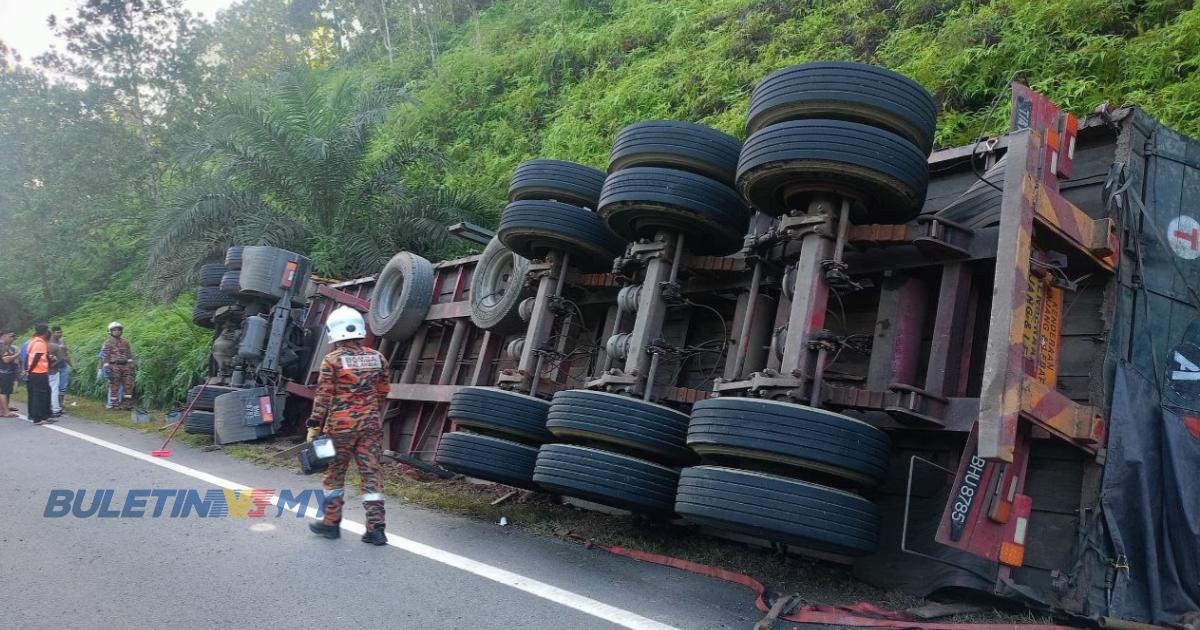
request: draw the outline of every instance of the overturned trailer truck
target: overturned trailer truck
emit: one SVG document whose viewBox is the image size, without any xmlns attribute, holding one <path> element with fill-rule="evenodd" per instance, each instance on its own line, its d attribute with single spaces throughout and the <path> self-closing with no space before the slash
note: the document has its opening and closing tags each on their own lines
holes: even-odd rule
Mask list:
<svg viewBox="0 0 1200 630">
<path fill-rule="evenodd" d="M 1067 613 L 1163 622 L 1200 605 L 1200 326 L 1195 325 L 1200 277 L 1200 144 L 1160 125 L 1137 108 L 1101 109 L 1079 121 L 1024 85 L 1014 84 L 1010 134 L 975 145 L 931 152 L 935 103 L 917 83 L 887 70 L 855 64 L 817 63 L 782 69 L 760 82 L 752 94 L 745 142 L 690 123 L 651 121 L 629 126 L 616 137 L 607 173 L 563 161 L 533 160 L 516 169 L 497 234 L 459 224 L 454 231 L 485 246 L 481 255 L 433 264 L 411 253 L 398 254 L 377 277 L 315 289 L 304 322 L 313 357 L 321 355 L 320 316 L 340 302 L 362 309 L 390 365 L 393 382 L 385 419 L 388 448 L 474 477 L 581 499 L 665 519 L 679 517 L 710 530 L 768 541 L 848 563 L 864 581 L 925 596 L 951 588 L 980 591 Z M 301 395 L 316 377 L 311 368 L 287 388 Z"/>
</svg>

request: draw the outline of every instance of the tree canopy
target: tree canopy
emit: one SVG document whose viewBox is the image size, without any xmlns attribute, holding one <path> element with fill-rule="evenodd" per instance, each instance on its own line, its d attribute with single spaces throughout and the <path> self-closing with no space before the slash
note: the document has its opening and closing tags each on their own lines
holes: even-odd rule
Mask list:
<svg viewBox="0 0 1200 630">
<path fill-rule="evenodd" d="M 108 295 L 114 320 L 148 300 L 168 301 L 194 281 L 194 270 L 233 242 L 278 244 L 310 255 L 321 273 L 343 278 L 373 272 L 402 247 L 434 258 L 462 253 L 442 227 L 463 218 L 493 226 L 504 203 L 507 180 L 518 162 L 535 157 L 567 159 L 602 167 L 616 130 L 635 121 L 654 118 L 694 121 L 742 136 L 749 91 L 761 77 L 785 65 L 819 59 L 851 59 L 887 66 L 915 78 L 934 94 L 940 108 L 937 143 L 949 147 L 1004 128 L 1003 116 L 987 118 L 993 102 L 1004 108 L 1008 80 L 1017 72 L 1058 103 L 1081 115 L 1103 102 L 1137 104 L 1183 132 L 1200 133 L 1200 9 L 1189 0 L 406 0 L 239 0 L 210 20 L 189 13 L 179 0 L 81 0 L 72 14 L 47 17 L 59 43 L 35 59 L 0 45 L 0 326 L 23 327 L 36 318 L 59 317 L 87 302 L 89 313 L 101 313 Z"/>
</svg>

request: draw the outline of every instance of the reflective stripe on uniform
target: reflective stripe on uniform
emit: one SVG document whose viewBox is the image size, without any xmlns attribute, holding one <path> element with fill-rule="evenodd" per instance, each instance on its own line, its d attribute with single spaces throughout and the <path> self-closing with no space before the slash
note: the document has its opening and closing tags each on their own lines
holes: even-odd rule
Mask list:
<svg viewBox="0 0 1200 630">
<path fill-rule="evenodd" d="M 385 493 L 375 492 L 364 494 L 362 497 L 363 502 L 384 501 Z"/>
<path fill-rule="evenodd" d="M 328 491 L 325 495 L 326 501 L 334 498 L 341 497 L 344 493 L 344 488 L 339 488 Z"/>
</svg>

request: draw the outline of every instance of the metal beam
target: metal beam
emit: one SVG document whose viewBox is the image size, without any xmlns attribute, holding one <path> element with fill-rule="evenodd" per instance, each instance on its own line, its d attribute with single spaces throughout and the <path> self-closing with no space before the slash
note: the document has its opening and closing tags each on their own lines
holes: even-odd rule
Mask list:
<svg viewBox="0 0 1200 630">
<path fill-rule="evenodd" d="M 342 304 L 363 312 L 370 310 L 370 301 L 324 284 L 319 284 L 317 290 L 317 294 L 330 300 L 338 304 Z"/>
<path fill-rule="evenodd" d="M 962 263 L 951 263 L 943 266 L 933 333 L 925 379 L 925 390 L 940 396 L 957 395 L 962 352 L 970 352 L 970 348 L 964 344 L 964 334 L 968 326 L 972 326 L 974 322 L 968 321 L 969 299 L 971 291 L 972 277 L 969 265 Z"/>
<path fill-rule="evenodd" d="M 782 375 L 803 378 L 811 376 L 815 352 L 808 345 L 813 333 L 824 327 L 829 288 L 825 279 L 822 262 L 831 259 L 834 249 L 833 232 L 819 229 L 808 233 L 802 238 L 797 267 L 786 336 L 779 370 Z M 810 216 L 824 215 L 831 218 L 837 213 L 838 201 L 831 199 L 815 201 L 807 211 Z"/>
<path fill-rule="evenodd" d="M 647 260 L 635 319 L 630 333 L 628 351 L 624 368 L 626 374 L 643 378 L 649 373 L 652 357 L 646 349 L 660 338 L 667 305 L 663 298 L 662 286 L 670 281 L 672 271 L 673 237 L 660 233 L 658 238 L 665 244 L 660 253 L 651 257 Z M 643 388 L 636 388 L 640 394 Z"/>
<path fill-rule="evenodd" d="M 447 351 L 443 368 L 438 381 L 438 385 L 447 385 L 454 381 L 457 368 L 461 360 L 461 355 L 463 351 L 463 341 L 468 331 L 467 320 L 459 319 L 454 322 L 454 327 Z"/>
<path fill-rule="evenodd" d="M 461 222 L 450 225 L 447 229 L 449 233 L 463 240 L 480 245 L 485 246 L 490 242 L 495 235 L 492 231 L 468 222 Z"/>
<path fill-rule="evenodd" d="M 466 386 L 459 385 L 406 384 L 395 383 L 390 386 L 388 399 L 423 402 L 450 402 L 452 395 Z"/>
<path fill-rule="evenodd" d="M 1030 172 L 1036 170 L 1040 153 L 1040 140 L 1031 130 L 1022 130 L 1011 135 L 1001 209 L 989 334 L 985 351 L 980 404 L 978 456 L 991 461 L 1012 462 L 1019 419 L 1023 370 L 1022 354 L 1024 331 L 1024 311 L 1028 298 L 1028 285 L 1033 224 L 1031 200 L 1026 197 L 1027 190 L 1034 186 Z"/>
<path fill-rule="evenodd" d="M 894 384 L 915 385 L 927 300 L 926 284 L 918 278 L 905 275 L 892 275 L 884 279 L 881 295 L 868 371 L 867 388 L 874 390 L 887 390 Z"/>
</svg>

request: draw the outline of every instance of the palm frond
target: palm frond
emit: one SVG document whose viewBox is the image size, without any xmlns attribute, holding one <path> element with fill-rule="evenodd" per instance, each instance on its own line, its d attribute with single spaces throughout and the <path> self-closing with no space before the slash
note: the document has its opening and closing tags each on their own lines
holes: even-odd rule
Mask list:
<svg viewBox="0 0 1200 630">
<path fill-rule="evenodd" d="M 225 250 L 250 231 L 246 225 L 265 225 L 268 221 L 263 217 L 274 216 L 275 212 L 252 197 L 225 186 L 200 186 L 184 192 L 166 209 L 154 227 L 153 233 L 160 235 L 151 247 L 145 271 L 139 287 L 144 293 L 161 298 L 171 298 L 196 281 L 195 271 L 205 262 L 223 259 Z"/>
</svg>

